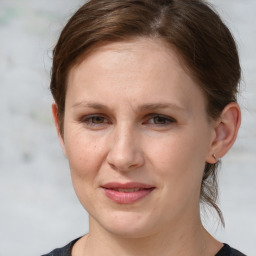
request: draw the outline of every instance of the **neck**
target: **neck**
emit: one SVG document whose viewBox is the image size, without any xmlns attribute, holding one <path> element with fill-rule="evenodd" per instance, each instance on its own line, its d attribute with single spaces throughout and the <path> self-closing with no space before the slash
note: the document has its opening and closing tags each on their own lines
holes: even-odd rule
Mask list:
<svg viewBox="0 0 256 256">
<path fill-rule="evenodd" d="M 193 221 L 184 225 L 176 225 L 169 226 L 165 229 L 147 236 L 136 237 L 122 236 L 111 233 L 102 228 L 96 221 L 90 218 L 90 231 L 88 235 L 81 239 L 80 243 L 77 244 L 75 252 L 81 251 L 77 253 L 72 252 L 72 255 L 84 255 L 82 256 L 91 255 L 100 255 L 111 256 L 120 255 L 125 256 L 144 255 L 151 256 L 155 255 L 170 256 L 185 256 L 189 255 L 194 256 L 215 255 L 222 246 L 222 244 L 215 240 L 203 227 L 200 221 L 200 219 L 196 222 Z"/>
</svg>

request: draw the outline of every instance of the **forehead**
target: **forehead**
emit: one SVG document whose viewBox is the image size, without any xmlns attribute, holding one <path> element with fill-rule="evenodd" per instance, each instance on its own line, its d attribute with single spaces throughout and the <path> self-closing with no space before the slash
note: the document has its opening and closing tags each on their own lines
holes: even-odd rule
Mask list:
<svg viewBox="0 0 256 256">
<path fill-rule="evenodd" d="M 72 94 L 79 89 L 78 97 L 83 98 L 82 90 L 86 91 L 85 96 L 94 95 L 94 97 L 107 95 L 121 97 L 125 94 L 131 101 L 138 100 L 143 96 L 144 101 L 158 101 L 157 103 L 164 101 L 168 98 L 174 102 L 171 103 L 178 103 L 178 101 L 183 101 L 183 105 L 189 105 L 195 101 L 188 96 L 204 98 L 199 87 L 186 70 L 175 50 L 165 44 L 165 43 L 158 39 L 141 38 L 135 40 L 120 42 L 108 43 L 94 49 L 87 54 L 81 62 L 73 66 L 69 74 L 67 93 Z"/>
<path fill-rule="evenodd" d="M 100 63 L 104 63 L 104 62 L 107 57 L 110 63 L 110 60 L 113 65 L 115 61 L 120 66 L 121 63 L 127 63 L 130 61 L 135 60 L 134 64 L 141 64 L 140 57 L 144 60 L 144 64 L 153 59 L 158 62 L 160 61 L 171 62 L 175 63 L 181 67 L 182 67 L 183 71 L 189 72 L 185 66 L 184 62 L 175 49 L 175 48 L 168 44 L 163 40 L 159 38 L 143 37 L 139 37 L 137 38 L 132 38 L 128 40 L 113 42 L 107 42 L 97 43 L 88 49 L 82 54 L 78 57 L 76 61 L 71 66 L 69 74 L 73 72 L 74 70 L 78 70 L 82 63 L 85 62 L 89 65 L 92 65 L 96 60 L 98 68 L 99 68 Z M 137 57 L 136 61 L 134 57 Z"/>
</svg>

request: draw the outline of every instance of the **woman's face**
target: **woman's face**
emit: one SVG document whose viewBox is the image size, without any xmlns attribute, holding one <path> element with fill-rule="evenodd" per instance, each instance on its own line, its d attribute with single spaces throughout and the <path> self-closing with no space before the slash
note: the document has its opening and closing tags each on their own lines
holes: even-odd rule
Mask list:
<svg viewBox="0 0 256 256">
<path fill-rule="evenodd" d="M 64 140 L 62 144 L 64 152 L 69 160 L 73 184 L 78 197 L 90 216 L 91 229 L 95 228 L 102 229 L 113 234 L 134 237 L 143 236 L 166 229 L 178 227 L 199 221 L 199 202 L 201 182 L 205 163 L 212 156 L 211 146 L 214 136 L 214 128 L 207 118 L 204 96 L 198 86 L 184 70 L 174 51 L 166 47 L 160 40 L 152 39 L 138 39 L 134 41 L 110 43 L 96 49 L 81 62 L 72 68 L 69 75 L 64 118 Z"/>
</svg>

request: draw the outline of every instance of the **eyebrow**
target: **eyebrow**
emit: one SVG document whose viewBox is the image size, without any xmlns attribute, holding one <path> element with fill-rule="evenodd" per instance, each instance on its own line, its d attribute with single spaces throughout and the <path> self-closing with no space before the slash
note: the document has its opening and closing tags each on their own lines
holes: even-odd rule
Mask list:
<svg viewBox="0 0 256 256">
<path fill-rule="evenodd" d="M 149 104 L 144 104 L 138 107 L 140 108 L 137 108 L 141 111 L 149 111 L 147 110 L 153 111 L 158 109 L 162 109 L 171 108 L 177 110 L 185 110 L 185 108 L 173 103 L 153 103 Z"/>
<path fill-rule="evenodd" d="M 100 110 L 103 109 L 107 109 L 109 108 L 105 105 L 95 102 L 92 102 L 83 101 L 76 103 L 72 105 L 72 108 L 80 107 L 84 107 L 96 109 Z"/>
<path fill-rule="evenodd" d="M 150 103 L 148 104 L 144 104 L 138 107 L 138 111 L 152 111 L 160 109 L 164 109 L 169 108 L 174 109 L 178 111 L 184 111 L 185 109 L 185 108 L 176 104 L 172 103 Z M 72 105 L 72 108 L 80 107 L 83 108 L 90 108 L 100 110 L 109 109 L 109 107 L 105 105 L 100 103 L 94 102 L 81 101 Z"/>
</svg>

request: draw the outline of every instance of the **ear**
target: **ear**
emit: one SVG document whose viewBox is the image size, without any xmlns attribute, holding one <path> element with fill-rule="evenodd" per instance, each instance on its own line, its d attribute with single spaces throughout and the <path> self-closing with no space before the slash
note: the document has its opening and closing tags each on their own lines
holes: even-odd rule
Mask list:
<svg viewBox="0 0 256 256">
<path fill-rule="evenodd" d="M 60 131 L 60 129 L 58 117 L 58 109 L 56 103 L 53 103 L 52 106 L 52 112 L 55 125 L 55 126 L 58 136 L 59 141 L 62 148 L 62 150 L 65 156 L 66 156 L 66 150 L 64 140 L 64 138 Z"/>
<path fill-rule="evenodd" d="M 219 158 L 221 158 L 227 153 L 234 143 L 237 137 L 238 132 L 241 122 L 241 113 L 240 108 L 238 104 L 234 102 L 232 102 L 227 105 L 222 112 L 220 118 L 215 122 L 214 135 L 213 139 L 211 143 L 211 148 L 207 157 L 206 162 L 213 164 L 217 162 Z"/>
</svg>

